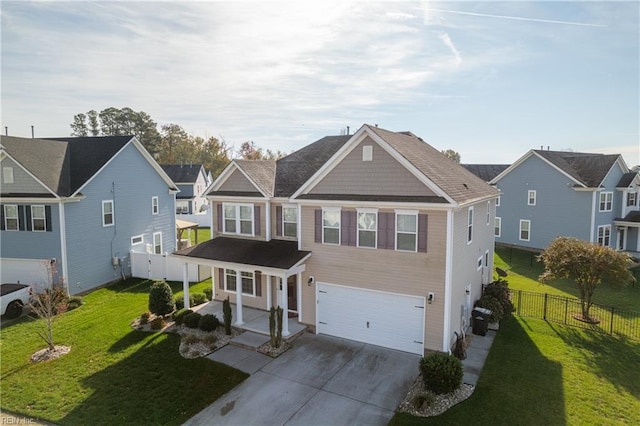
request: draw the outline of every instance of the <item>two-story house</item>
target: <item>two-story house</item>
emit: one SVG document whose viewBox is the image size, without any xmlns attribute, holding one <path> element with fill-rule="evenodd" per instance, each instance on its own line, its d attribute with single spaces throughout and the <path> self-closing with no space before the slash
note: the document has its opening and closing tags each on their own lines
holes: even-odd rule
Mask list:
<svg viewBox="0 0 640 426">
<path fill-rule="evenodd" d="M 176 214 L 197 214 L 205 211 L 208 205 L 208 201 L 205 197 L 205 191 L 211 182 L 210 175 L 201 164 L 174 164 L 170 165 L 160 165 L 166 174 L 174 181 L 180 191 L 176 197 Z"/>
<path fill-rule="evenodd" d="M 495 231 L 496 243 L 538 250 L 544 249 L 556 236 L 569 236 L 637 254 L 640 250 L 638 193 L 640 188 L 640 179 L 637 173 L 629 170 L 621 155 L 611 155 L 543 150 L 531 150 L 489 182 L 501 191 L 495 219 Z"/>
<path fill-rule="evenodd" d="M 129 251 L 173 252 L 176 247 L 175 228 L 175 185 L 135 137 L 128 136 L 33 139 L 3 136 L 0 140 L 0 266 L 2 282 L 19 282 L 41 286 L 63 281 L 70 295 L 80 293 L 130 275 Z"/>
<path fill-rule="evenodd" d="M 497 191 L 410 132 L 393 132 L 365 124 L 353 135 L 325 137 L 277 161 L 252 161 L 234 160 L 214 181 L 208 192 L 214 218 L 213 239 L 173 254 L 187 263 L 207 265 L 213 268 L 215 299 L 229 299 L 236 304 L 236 323 L 243 324 L 242 305 L 263 309 L 277 305 L 317 332 L 420 354 L 426 349 L 448 351 L 458 333 L 467 326 L 473 301 L 480 297 L 482 285 L 492 280 L 494 211 Z M 285 320 L 283 334 L 289 334 Z"/>
</svg>

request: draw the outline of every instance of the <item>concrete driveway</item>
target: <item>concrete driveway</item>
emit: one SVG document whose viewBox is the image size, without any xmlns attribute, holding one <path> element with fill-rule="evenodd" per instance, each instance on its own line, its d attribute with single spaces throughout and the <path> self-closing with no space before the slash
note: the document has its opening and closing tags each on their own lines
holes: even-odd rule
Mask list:
<svg viewBox="0 0 640 426">
<path fill-rule="evenodd" d="M 396 408 L 417 376 L 419 356 L 347 340 L 321 335 L 305 334 L 295 340 L 294 347 L 274 360 L 261 354 L 231 346 L 227 346 L 214 354 L 218 360 L 252 373 L 251 377 L 185 423 L 190 426 L 203 425 L 350 425 L 358 424 L 375 425 L 386 425 L 393 415 Z"/>
</svg>

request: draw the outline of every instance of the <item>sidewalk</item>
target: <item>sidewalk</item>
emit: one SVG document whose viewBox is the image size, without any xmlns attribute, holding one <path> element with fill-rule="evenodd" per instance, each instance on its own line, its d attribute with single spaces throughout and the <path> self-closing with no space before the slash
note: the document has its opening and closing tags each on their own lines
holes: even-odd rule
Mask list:
<svg viewBox="0 0 640 426">
<path fill-rule="evenodd" d="M 485 336 L 473 334 L 470 329 L 467 337 L 470 341 L 467 347 L 466 352 L 467 356 L 465 360 L 462 360 L 463 368 L 463 383 L 476 386 L 481 372 L 493 342 L 497 333 L 497 330 L 490 328 Z"/>
</svg>

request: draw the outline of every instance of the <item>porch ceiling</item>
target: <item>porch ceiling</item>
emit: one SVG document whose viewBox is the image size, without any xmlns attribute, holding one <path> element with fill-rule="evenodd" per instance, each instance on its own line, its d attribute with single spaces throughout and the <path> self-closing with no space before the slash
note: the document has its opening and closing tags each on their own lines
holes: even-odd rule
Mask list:
<svg viewBox="0 0 640 426">
<path fill-rule="evenodd" d="M 294 241 L 273 240 L 269 241 L 260 241 L 236 238 L 222 237 L 217 237 L 194 246 L 177 251 L 173 254 L 193 258 L 240 264 L 252 265 L 278 269 L 289 270 L 312 252 L 298 250 L 298 243 Z"/>
</svg>

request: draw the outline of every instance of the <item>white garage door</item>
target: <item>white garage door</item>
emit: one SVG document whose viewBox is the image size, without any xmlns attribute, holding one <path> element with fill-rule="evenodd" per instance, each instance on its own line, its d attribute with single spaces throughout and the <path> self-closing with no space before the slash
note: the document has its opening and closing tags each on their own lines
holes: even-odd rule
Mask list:
<svg viewBox="0 0 640 426">
<path fill-rule="evenodd" d="M 425 307 L 425 298 L 422 297 L 375 291 L 317 282 L 317 332 L 321 333 L 422 355 L 423 350 Z"/>
<path fill-rule="evenodd" d="M 34 286 L 39 289 L 46 288 L 50 283 L 50 279 L 49 272 L 47 268 L 48 259 L 20 259 L 2 258 L 0 261 L 0 280 L 4 283 L 20 283 Z"/>
</svg>

